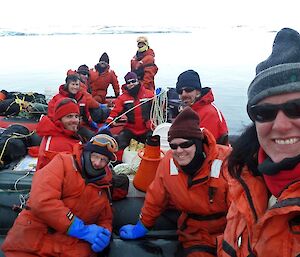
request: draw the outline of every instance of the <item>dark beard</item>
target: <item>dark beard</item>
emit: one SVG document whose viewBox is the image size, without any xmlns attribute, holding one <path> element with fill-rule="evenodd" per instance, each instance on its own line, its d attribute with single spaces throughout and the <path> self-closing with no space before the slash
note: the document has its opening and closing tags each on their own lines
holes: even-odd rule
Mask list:
<svg viewBox="0 0 300 257">
<path fill-rule="evenodd" d="M 134 87 L 130 89 L 129 90 L 126 86 L 126 89 L 129 94 L 130 95 L 135 98 L 136 98 L 139 92 L 140 88 L 140 84 L 138 85 L 137 85 Z"/>
</svg>

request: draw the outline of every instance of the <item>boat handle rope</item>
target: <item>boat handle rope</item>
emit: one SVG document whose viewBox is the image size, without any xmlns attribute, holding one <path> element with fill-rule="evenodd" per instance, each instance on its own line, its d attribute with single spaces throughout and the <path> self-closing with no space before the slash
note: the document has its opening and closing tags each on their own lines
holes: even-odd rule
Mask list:
<svg viewBox="0 0 300 257">
<path fill-rule="evenodd" d="M 4 165 L 4 161 L 2 159 L 7 146 L 10 139 L 19 139 L 28 137 L 34 134 L 35 131 L 30 132 L 29 134 L 25 135 L 14 132 L 10 137 L 6 139 L 4 145 L 0 154 L 0 164 L 3 165 Z"/>
</svg>

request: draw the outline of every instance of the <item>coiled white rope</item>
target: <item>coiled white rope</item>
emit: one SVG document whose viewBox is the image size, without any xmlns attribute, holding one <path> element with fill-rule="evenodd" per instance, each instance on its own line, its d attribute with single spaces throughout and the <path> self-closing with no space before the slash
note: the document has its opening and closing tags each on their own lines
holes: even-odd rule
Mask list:
<svg viewBox="0 0 300 257">
<path fill-rule="evenodd" d="M 150 118 L 152 126 L 151 130 L 152 129 L 153 130 L 159 125 L 163 123 L 167 122 L 167 100 L 168 102 L 167 95 L 167 91 L 161 89 L 159 93 L 159 94 L 156 95 L 153 100 L 150 113 Z"/>
<path fill-rule="evenodd" d="M 136 105 L 120 115 L 115 118 L 107 125 L 109 126 L 119 119 L 124 115 L 132 111 L 136 108 L 152 100 L 152 104 L 150 112 L 151 128 L 153 130 L 160 124 L 166 122 L 167 120 L 167 91 L 161 89 L 159 93 L 151 98 L 150 98 L 143 102 Z"/>
</svg>

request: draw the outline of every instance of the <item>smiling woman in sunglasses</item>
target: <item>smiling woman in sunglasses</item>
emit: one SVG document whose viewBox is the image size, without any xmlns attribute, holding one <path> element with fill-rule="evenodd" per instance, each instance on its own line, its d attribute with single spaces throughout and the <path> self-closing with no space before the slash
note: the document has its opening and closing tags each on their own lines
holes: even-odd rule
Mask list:
<svg viewBox="0 0 300 257">
<path fill-rule="evenodd" d="M 208 130 L 199 128 L 199 116 L 188 106 L 178 115 L 170 128 L 168 135 L 168 139 L 171 149 L 161 161 L 157 170 L 155 178 L 147 190 L 145 201 L 141 212 L 140 219 L 136 225 L 125 225 L 120 230 L 120 237 L 126 239 L 134 239 L 143 237 L 154 224 L 156 220 L 171 202 L 177 210 L 181 211 L 181 215 L 178 220 L 177 227 L 178 238 L 181 243 L 176 256 L 205 257 L 212 256 L 216 256 L 216 237 L 222 233 L 226 224 L 226 215 L 228 207 L 227 190 L 228 189 L 225 177 L 227 173 L 227 166 L 224 160 L 230 151 L 229 147 L 225 146 L 217 145 L 213 136 Z"/>
<path fill-rule="evenodd" d="M 44 167 L 34 174 L 30 195 L 25 207 L 18 216 L 9 232 L 2 247 L 6 257 L 19 256 L 53 256 L 96 257 L 98 252 L 102 252 L 109 245 L 112 227 L 112 214 L 110 194 L 112 175 L 108 163 L 116 159 L 115 153 L 119 147 L 114 138 L 106 134 L 97 134 L 86 145 L 77 144 L 74 148 L 73 154 L 59 153 Z"/>
<path fill-rule="evenodd" d="M 201 127 L 208 129 L 212 133 L 216 140 L 218 144 L 228 145 L 228 130 L 227 126 L 226 121 L 222 113 L 216 106 L 213 102 L 214 102 L 214 98 L 211 87 L 201 87 L 200 77 L 196 71 L 192 70 L 187 70 L 180 74 L 178 77 L 176 85 L 176 91 L 179 95 L 183 107 L 190 106 L 198 114 L 201 121 Z"/>
<path fill-rule="evenodd" d="M 256 76 L 249 86 L 247 110 L 249 117 L 253 122 L 233 145 L 233 151 L 229 157 L 228 166 L 232 178 L 229 182 L 232 202 L 227 218 L 228 220 L 222 241 L 220 237 L 220 256 L 269 256 L 280 257 L 299 256 L 300 250 L 300 139 L 300 34 L 294 30 L 285 28 L 278 32 L 275 38 L 271 55 L 256 67 Z"/>
</svg>

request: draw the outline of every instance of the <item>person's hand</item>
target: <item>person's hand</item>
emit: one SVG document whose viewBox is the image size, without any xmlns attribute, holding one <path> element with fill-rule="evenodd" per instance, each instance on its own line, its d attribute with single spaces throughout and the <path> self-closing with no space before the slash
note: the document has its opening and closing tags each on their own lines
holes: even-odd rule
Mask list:
<svg viewBox="0 0 300 257">
<path fill-rule="evenodd" d="M 98 128 L 98 124 L 96 122 L 92 121 L 91 120 L 90 124 L 89 124 L 92 129 L 97 130 Z"/>
<path fill-rule="evenodd" d="M 162 88 L 158 87 L 157 89 L 156 87 L 155 94 L 156 96 L 160 94 L 162 92 Z"/>
<path fill-rule="evenodd" d="M 105 104 L 100 103 L 99 106 L 100 109 L 106 109 L 107 107 L 107 105 Z"/>
<path fill-rule="evenodd" d="M 105 123 L 99 128 L 97 133 L 99 133 L 103 131 L 111 129 L 110 128 L 110 126 L 106 123 Z"/>
<path fill-rule="evenodd" d="M 77 217 L 75 217 L 67 232 L 68 235 L 76 238 L 84 240 L 88 242 L 92 245 L 96 243 L 95 241 L 98 236 L 98 235 L 103 234 L 107 235 L 109 233 L 110 235 L 110 233 L 107 229 L 102 227 L 95 224 L 89 225 L 85 225 L 83 221 Z"/>
<path fill-rule="evenodd" d="M 111 234 L 110 231 L 104 228 L 103 227 L 103 231 L 98 233 L 96 238 L 95 239 L 93 244 L 92 245 L 92 250 L 95 252 L 100 252 L 109 245 L 110 241 Z"/>
<path fill-rule="evenodd" d="M 148 230 L 142 223 L 141 221 L 138 221 L 136 225 L 125 225 L 120 228 L 119 233 L 121 238 L 124 239 L 135 239 L 143 237 L 147 234 Z"/>
</svg>

